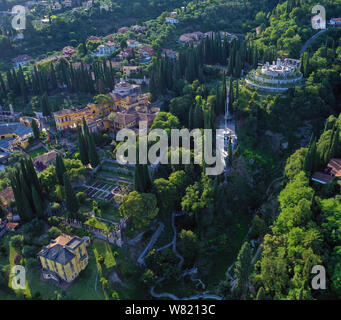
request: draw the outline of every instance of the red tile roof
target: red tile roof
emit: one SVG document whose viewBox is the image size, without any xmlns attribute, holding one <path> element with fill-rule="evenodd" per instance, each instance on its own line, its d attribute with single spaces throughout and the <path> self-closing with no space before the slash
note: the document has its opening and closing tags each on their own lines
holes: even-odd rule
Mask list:
<svg viewBox="0 0 341 320">
<path fill-rule="evenodd" d="M 341 178 L 341 159 L 336 158 L 332 158 L 334 159 L 331 159 L 327 166 L 327 167 L 331 169 L 331 174 L 336 177 Z"/>
</svg>

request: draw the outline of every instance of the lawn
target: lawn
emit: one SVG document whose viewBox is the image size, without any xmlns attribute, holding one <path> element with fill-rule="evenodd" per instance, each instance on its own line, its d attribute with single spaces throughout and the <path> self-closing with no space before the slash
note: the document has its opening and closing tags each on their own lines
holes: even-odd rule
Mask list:
<svg viewBox="0 0 341 320">
<path fill-rule="evenodd" d="M 106 269 L 110 269 L 116 266 L 116 261 L 115 256 L 118 254 L 112 250 L 112 246 L 101 240 L 95 239 L 87 249 L 89 254 L 89 263 L 86 268 L 66 291 L 66 296 L 71 299 L 88 300 L 101 300 L 105 299 L 101 284 L 99 283 L 100 277 L 99 272 L 95 257 L 99 254 L 103 254 L 104 258 L 104 265 Z M 57 293 L 61 293 L 61 289 L 51 283 L 42 281 L 40 278 L 40 272 L 39 267 L 28 272 L 27 277 L 28 287 L 32 296 L 39 292 L 44 299 L 55 299 Z"/>
<path fill-rule="evenodd" d="M 103 244 L 105 245 L 106 243 L 100 240 L 96 240 L 88 247 L 89 259 L 89 263 L 86 268 L 66 291 L 66 296 L 72 299 L 87 300 L 103 300 L 104 296 L 102 288 L 99 282 L 99 276 L 97 276 L 98 270 L 95 258 L 95 251 L 102 250 Z M 36 292 L 40 292 L 41 296 L 45 299 L 56 299 L 56 293 L 60 293 L 62 291 L 58 287 L 51 283 L 43 282 L 40 278 L 40 271 L 37 269 L 35 269 L 28 273 L 28 280 L 32 294 L 36 294 Z"/>
<path fill-rule="evenodd" d="M 122 218 L 119 212 L 118 208 L 112 206 L 108 206 L 108 207 L 102 210 L 102 218 L 103 218 L 117 222 Z"/>
<path fill-rule="evenodd" d="M 46 151 L 45 149 L 41 147 L 41 148 L 36 149 L 28 152 L 28 155 L 32 158 L 34 158 L 47 152 Z"/>
<path fill-rule="evenodd" d="M 105 231 L 109 231 L 108 227 L 106 223 L 95 218 L 91 218 L 84 223 L 84 224 L 94 227 L 98 229 L 104 230 Z"/>
</svg>

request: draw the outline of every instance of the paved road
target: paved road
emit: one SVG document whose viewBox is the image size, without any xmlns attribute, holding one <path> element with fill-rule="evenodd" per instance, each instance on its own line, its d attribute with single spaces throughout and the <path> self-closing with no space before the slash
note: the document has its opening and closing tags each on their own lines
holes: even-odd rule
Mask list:
<svg viewBox="0 0 341 320">
<path fill-rule="evenodd" d="M 325 29 L 323 29 L 318 32 L 311 37 L 303 46 L 299 53 L 301 55 L 312 43 L 313 42 L 321 35 L 329 29 L 327 28 Z"/>
<path fill-rule="evenodd" d="M 139 264 L 143 264 L 146 256 L 159 237 L 161 233 L 164 229 L 164 224 L 161 222 L 159 222 L 159 224 L 158 228 L 151 238 L 149 242 L 138 258 L 137 261 Z"/>
</svg>

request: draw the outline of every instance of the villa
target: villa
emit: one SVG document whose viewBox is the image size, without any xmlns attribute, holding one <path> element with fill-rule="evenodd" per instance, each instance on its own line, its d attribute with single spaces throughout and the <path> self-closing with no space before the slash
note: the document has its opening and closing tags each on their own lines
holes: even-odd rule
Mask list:
<svg viewBox="0 0 341 320">
<path fill-rule="evenodd" d="M 175 24 L 179 23 L 179 20 L 173 17 L 166 17 L 165 19 L 166 23 Z"/>
<path fill-rule="evenodd" d="M 75 129 L 83 124 L 83 118 L 84 118 L 89 128 L 89 132 L 95 132 L 114 129 L 122 127 L 122 123 L 129 126 L 135 125 L 136 117 L 130 121 L 130 117 L 117 115 L 116 123 L 110 120 L 108 117 L 111 113 L 119 114 L 120 112 L 126 114 L 136 114 L 140 113 L 147 114 L 149 113 L 150 98 L 150 93 L 141 94 L 141 85 L 131 84 L 121 79 L 121 81 L 115 85 L 114 90 L 109 95 L 112 99 L 112 103 L 100 104 L 89 104 L 85 107 L 67 109 L 63 109 L 53 113 L 57 130 L 62 131 L 70 129 Z M 151 113 L 156 113 L 160 110 L 155 110 Z M 125 117 L 124 121 L 120 118 Z M 150 116 L 148 119 L 150 123 Z"/>
<path fill-rule="evenodd" d="M 291 59 L 287 58 L 282 61 L 279 57 L 276 62 L 274 61 L 271 66 L 268 62 L 259 69 L 252 71 L 245 80 L 246 84 L 253 89 L 257 89 L 271 93 L 281 93 L 302 83 L 303 77 L 302 73 L 299 71 L 301 62 L 299 60 Z"/>
<path fill-rule="evenodd" d="M 43 247 L 43 249 L 36 255 L 39 257 L 42 267 L 41 271 L 43 280 L 51 280 L 60 285 L 72 283 L 86 267 L 88 264 L 88 255 L 86 247 L 89 245 L 89 238 L 85 237 L 81 238 L 77 237 L 72 237 L 64 234 L 51 241 L 49 245 Z"/>
<path fill-rule="evenodd" d="M 118 46 L 116 43 L 108 42 L 99 46 L 98 47 L 96 52 L 92 54 L 94 55 L 93 56 L 101 57 L 102 56 L 107 56 L 111 54 L 116 50 Z"/>
</svg>

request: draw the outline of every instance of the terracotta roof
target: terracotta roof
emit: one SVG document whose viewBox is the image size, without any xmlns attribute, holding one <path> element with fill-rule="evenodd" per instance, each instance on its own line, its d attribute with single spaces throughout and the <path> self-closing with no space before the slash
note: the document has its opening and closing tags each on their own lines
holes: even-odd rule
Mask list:
<svg viewBox="0 0 341 320">
<path fill-rule="evenodd" d="M 341 159 L 336 158 L 332 158 L 334 159 L 331 159 L 327 166 L 327 167 L 331 169 L 331 173 L 333 176 L 341 178 Z"/>
<path fill-rule="evenodd" d="M 154 53 L 154 49 L 152 47 L 148 46 L 144 46 L 139 50 L 147 52 L 151 57 Z"/>
<path fill-rule="evenodd" d="M 129 29 L 128 27 L 121 27 L 123 28 L 119 28 L 117 32 L 117 33 L 121 33 L 122 34 L 130 30 Z"/>
<path fill-rule="evenodd" d="M 46 258 L 60 263 L 64 265 L 73 259 L 75 255 L 68 249 L 74 250 L 82 241 L 79 237 L 71 237 L 67 235 L 63 234 L 58 237 L 50 242 L 50 244 L 42 249 L 38 254 L 38 256 L 42 256 Z"/>
<path fill-rule="evenodd" d="M 126 124 L 131 122 L 135 120 L 136 120 L 137 116 L 136 114 L 130 114 L 120 113 L 116 113 L 116 116 L 114 122 L 120 124 L 126 125 Z"/>
<path fill-rule="evenodd" d="M 44 164 L 47 164 L 55 161 L 58 154 L 63 155 L 63 154 L 61 151 L 57 150 L 54 149 L 44 154 L 38 156 L 34 158 L 34 162 L 40 162 Z"/>
<path fill-rule="evenodd" d="M 18 223 L 14 223 L 10 222 L 6 224 L 6 227 L 10 229 L 14 229 L 20 224 Z"/>
<path fill-rule="evenodd" d="M 14 200 L 14 195 L 12 187 L 7 187 L 7 188 L 0 192 L 0 196 L 7 204 L 11 204 L 9 203 Z"/>
</svg>

